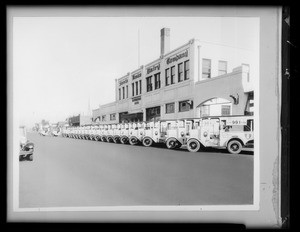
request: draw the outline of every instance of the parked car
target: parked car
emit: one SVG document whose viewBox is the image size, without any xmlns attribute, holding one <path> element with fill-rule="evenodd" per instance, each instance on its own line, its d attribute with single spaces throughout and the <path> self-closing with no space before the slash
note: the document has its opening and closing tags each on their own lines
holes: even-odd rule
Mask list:
<svg viewBox="0 0 300 232">
<path fill-rule="evenodd" d="M 26 128 L 25 126 L 20 126 L 19 129 L 20 142 L 20 146 L 19 161 L 26 160 L 33 161 L 33 158 L 34 144 L 27 139 L 27 135 Z"/>
</svg>

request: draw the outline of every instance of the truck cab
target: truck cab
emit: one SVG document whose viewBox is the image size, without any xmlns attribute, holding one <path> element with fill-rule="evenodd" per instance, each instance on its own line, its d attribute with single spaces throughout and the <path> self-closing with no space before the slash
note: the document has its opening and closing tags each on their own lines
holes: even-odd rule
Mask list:
<svg viewBox="0 0 300 232">
<path fill-rule="evenodd" d="M 121 133 L 120 140 L 122 144 L 126 144 L 128 142 L 129 138 L 129 125 L 128 123 L 125 123 L 121 124 Z"/>
</svg>

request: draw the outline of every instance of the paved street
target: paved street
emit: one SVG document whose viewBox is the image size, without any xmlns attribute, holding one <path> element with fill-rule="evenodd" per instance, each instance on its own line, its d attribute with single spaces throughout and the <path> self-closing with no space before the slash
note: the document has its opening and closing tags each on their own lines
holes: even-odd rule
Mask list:
<svg viewBox="0 0 300 232">
<path fill-rule="evenodd" d="M 171 205 L 207 205 L 230 204 L 252 204 L 253 196 L 253 154 L 244 154 L 234 155 L 220 151 L 191 153 L 185 150 L 171 150 L 161 147 L 151 147 L 135 146 L 73 139 L 58 137 L 45 137 L 32 133 L 28 133 L 28 139 L 35 143 L 34 161 L 20 161 L 20 207 L 96 206 Z"/>
</svg>

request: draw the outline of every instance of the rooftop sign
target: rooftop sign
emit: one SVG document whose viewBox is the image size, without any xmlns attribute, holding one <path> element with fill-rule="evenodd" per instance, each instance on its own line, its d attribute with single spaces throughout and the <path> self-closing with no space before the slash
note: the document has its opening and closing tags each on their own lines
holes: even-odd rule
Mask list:
<svg viewBox="0 0 300 232">
<path fill-rule="evenodd" d="M 124 85 L 122 84 L 128 83 L 128 78 L 124 79 L 119 81 L 119 86 Z"/>
<path fill-rule="evenodd" d="M 140 72 L 136 74 L 133 74 L 132 76 L 132 80 L 136 79 L 142 76 L 142 73 Z"/>
<path fill-rule="evenodd" d="M 184 51 L 185 52 L 177 53 L 177 54 L 170 57 L 166 59 L 166 61 L 167 65 L 172 64 L 170 63 L 176 62 L 181 59 L 185 57 L 188 57 L 188 49 Z"/>
<path fill-rule="evenodd" d="M 153 65 L 148 68 L 147 69 L 147 74 L 148 74 L 154 71 L 159 70 L 160 70 L 160 63 Z"/>
</svg>

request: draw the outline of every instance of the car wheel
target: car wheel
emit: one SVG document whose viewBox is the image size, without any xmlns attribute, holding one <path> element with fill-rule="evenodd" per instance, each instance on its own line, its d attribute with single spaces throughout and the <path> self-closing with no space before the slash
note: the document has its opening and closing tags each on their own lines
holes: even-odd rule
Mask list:
<svg viewBox="0 0 300 232">
<path fill-rule="evenodd" d="M 236 140 L 232 140 L 227 144 L 227 148 L 228 152 L 230 152 L 232 154 L 238 154 L 240 153 L 242 149 L 242 145 L 240 141 Z"/>
<path fill-rule="evenodd" d="M 32 154 L 28 156 L 28 160 L 31 161 L 33 161 L 33 155 Z"/>
</svg>

